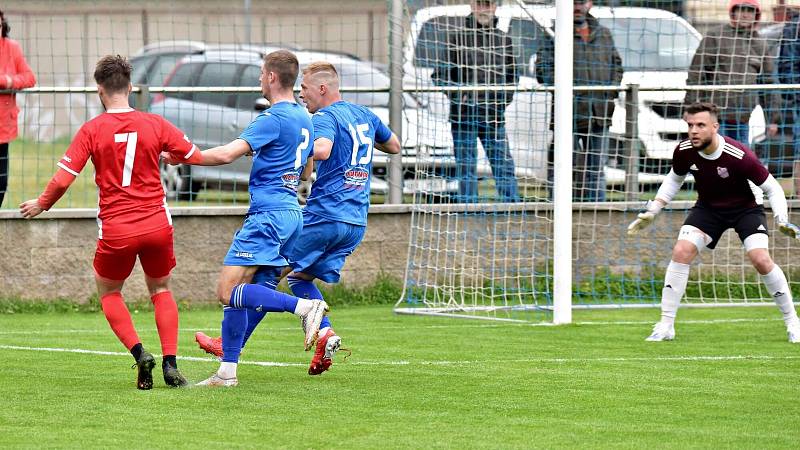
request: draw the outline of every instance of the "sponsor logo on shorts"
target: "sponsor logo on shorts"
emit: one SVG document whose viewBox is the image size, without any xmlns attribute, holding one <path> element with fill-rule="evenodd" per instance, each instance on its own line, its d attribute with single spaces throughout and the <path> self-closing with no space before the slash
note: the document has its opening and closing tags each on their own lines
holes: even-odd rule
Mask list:
<svg viewBox="0 0 800 450">
<path fill-rule="evenodd" d="M 344 175 L 345 179 L 345 187 L 355 189 L 363 189 L 369 180 L 370 174 L 368 170 L 363 167 L 357 166 L 347 170 Z"/>
<path fill-rule="evenodd" d="M 249 252 L 237 251 L 236 253 L 236 257 L 239 257 L 248 259 L 252 259 L 254 258 L 253 254 Z"/>
</svg>

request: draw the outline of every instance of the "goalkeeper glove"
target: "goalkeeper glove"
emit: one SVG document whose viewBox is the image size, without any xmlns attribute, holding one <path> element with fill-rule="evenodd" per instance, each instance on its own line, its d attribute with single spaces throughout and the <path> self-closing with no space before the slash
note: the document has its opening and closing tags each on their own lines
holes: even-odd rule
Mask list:
<svg viewBox="0 0 800 450">
<path fill-rule="evenodd" d="M 800 228 L 797 226 L 787 221 L 778 221 L 778 227 L 780 232 L 789 237 L 795 239 L 800 239 Z"/>
<path fill-rule="evenodd" d="M 645 228 L 651 224 L 655 218 L 655 217 L 661 210 L 663 206 L 662 202 L 652 201 L 648 201 L 646 205 L 646 210 L 643 212 L 638 214 L 637 219 L 630 224 L 627 229 L 627 233 L 630 235 L 636 235 L 641 230 Z"/>
</svg>

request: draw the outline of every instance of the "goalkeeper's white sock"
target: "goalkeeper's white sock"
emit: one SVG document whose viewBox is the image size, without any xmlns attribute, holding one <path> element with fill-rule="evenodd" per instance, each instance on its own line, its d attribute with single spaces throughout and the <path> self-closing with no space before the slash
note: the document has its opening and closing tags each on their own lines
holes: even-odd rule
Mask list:
<svg viewBox="0 0 800 450">
<path fill-rule="evenodd" d="M 788 326 L 798 321 L 798 317 L 794 306 L 791 291 L 784 273 L 776 263 L 772 271 L 765 275 L 762 275 L 761 278 L 768 291 L 783 314 L 784 323 Z"/>
<path fill-rule="evenodd" d="M 689 264 L 678 263 L 671 260 L 666 270 L 664 286 L 662 290 L 661 309 L 661 321 L 669 325 L 674 325 L 675 318 L 677 313 L 678 307 L 687 285 L 690 268 Z"/>
</svg>

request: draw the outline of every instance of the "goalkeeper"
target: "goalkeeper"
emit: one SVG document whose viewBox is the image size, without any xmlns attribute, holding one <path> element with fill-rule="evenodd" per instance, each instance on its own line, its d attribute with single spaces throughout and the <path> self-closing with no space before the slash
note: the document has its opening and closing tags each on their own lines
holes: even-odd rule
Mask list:
<svg viewBox="0 0 800 450">
<path fill-rule="evenodd" d="M 762 190 L 768 198 L 780 231 L 791 238 L 800 239 L 800 229 L 789 222 L 787 204 L 782 188 L 749 148 L 741 143 L 718 133 L 719 128 L 717 106 L 711 103 L 693 103 L 685 109 L 684 118 L 688 125 L 689 139 L 681 142 L 673 153 L 672 169 L 658 191 L 654 201 L 648 202 L 647 210 L 628 226 L 628 234 L 635 235 L 652 223 L 656 216 L 672 199 L 689 173 L 694 176 L 698 198 L 681 227 L 666 273 L 661 302 L 661 318 L 646 341 L 672 340 L 675 336 L 674 323 L 679 303 L 686 289 L 691 261 L 705 248 L 713 249 L 725 230 L 733 227 L 743 243 L 748 257 L 781 311 L 787 328 L 789 343 L 800 343 L 800 325 L 786 277 L 779 266 L 773 262 L 768 251 L 768 229 L 763 204 Z"/>
</svg>

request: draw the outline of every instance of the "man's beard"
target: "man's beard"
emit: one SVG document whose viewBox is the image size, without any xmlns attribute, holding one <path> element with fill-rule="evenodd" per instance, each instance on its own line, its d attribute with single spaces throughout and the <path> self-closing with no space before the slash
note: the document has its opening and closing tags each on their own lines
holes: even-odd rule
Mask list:
<svg viewBox="0 0 800 450">
<path fill-rule="evenodd" d="M 711 137 L 706 140 L 703 140 L 700 144 L 700 145 L 696 147 L 692 144 L 693 151 L 694 150 L 698 151 L 703 151 L 707 149 L 711 144 L 713 141 L 713 137 Z"/>
</svg>

